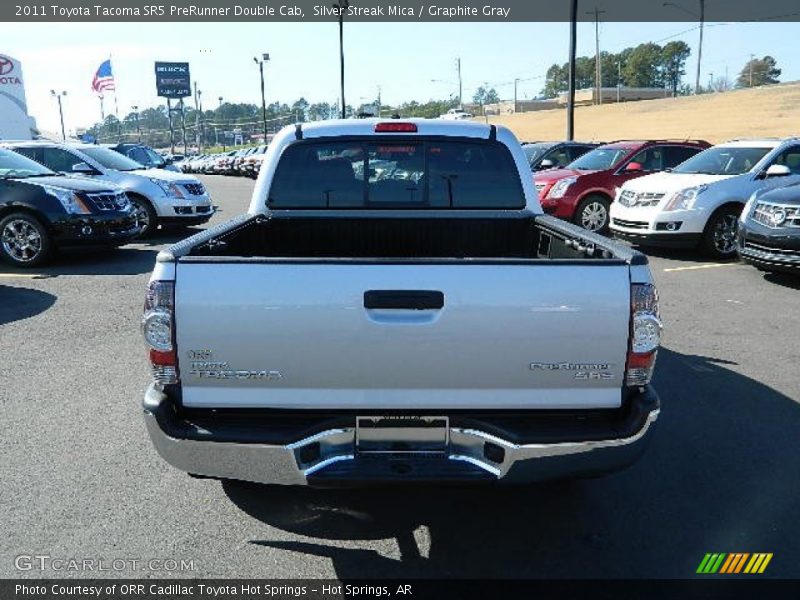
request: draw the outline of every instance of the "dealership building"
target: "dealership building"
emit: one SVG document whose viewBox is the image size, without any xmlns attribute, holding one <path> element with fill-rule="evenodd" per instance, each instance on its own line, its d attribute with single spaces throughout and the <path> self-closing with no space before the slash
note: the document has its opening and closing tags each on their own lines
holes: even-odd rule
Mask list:
<svg viewBox="0 0 800 600">
<path fill-rule="evenodd" d="M 23 76 L 20 62 L 9 56 L 0 54 L 0 139 L 28 140 L 33 137 L 36 127 L 34 119 L 28 115 Z"/>
</svg>

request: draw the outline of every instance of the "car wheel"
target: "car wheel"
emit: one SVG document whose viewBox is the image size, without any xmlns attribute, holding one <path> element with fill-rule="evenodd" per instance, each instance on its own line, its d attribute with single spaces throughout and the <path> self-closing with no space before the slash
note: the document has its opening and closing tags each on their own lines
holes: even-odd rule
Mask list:
<svg viewBox="0 0 800 600">
<path fill-rule="evenodd" d="M 723 260 L 728 260 L 736 257 L 736 239 L 738 228 L 738 219 L 741 212 L 741 206 L 727 206 L 716 211 L 709 220 L 704 231 L 701 245 L 704 253 L 713 258 Z"/>
<path fill-rule="evenodd" d="M 50 237 L 46 229 L 37 218 L 27 213 L 13 213 L 0 220 L 0 252 L 5 261 L 15 266 L 22 267 L 34 267 L 42 264 L 48 257 L 52 248 Z"/>
<path fill-rule="evenodd" d="M 574 218 L 575 223 L 587 230 L 599 233 L 603 233 L 608 230 L 609 220 L 609 211 L 610 203 L 606 198 L 597 195 L 593 195 L 584 199 L 579 205 Z"/>
<path fill-rule="evenodd" d="M 157 228 L 157 216 L 152 206 L 148 200 L 140 196 L 133 196 L 129 195 L 130 200 L 134 208 L 134 216 L 138 225 L 142 227 L 139 238 L 145 238 L 152 234 Z"/>
</svg>

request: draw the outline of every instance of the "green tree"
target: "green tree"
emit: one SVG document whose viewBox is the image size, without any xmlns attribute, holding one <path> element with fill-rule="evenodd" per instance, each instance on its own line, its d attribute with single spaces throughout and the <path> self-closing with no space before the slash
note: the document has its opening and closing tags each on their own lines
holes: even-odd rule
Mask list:
<svg viewBox="0 0 800 600">
<path fill-rule="evenodd" d="M 736 82 L 737 87 L 751 87 L 778 83 L 782 70 L 778 68 L 776 60 L 770 56 L 766 56 L 760 59 L 754 58 L 747 62 L 740 72 Z"/>
<path fill-rule="evenodd" d="M 661 57 L 664 80 L 667 86 L 671 91 L 673 96 L 677 95 L 680 89 L 682 77 L 685 75 L 685 68 L 686 62 L 691 53 L 690 47 L 684 41 L 675 41 L 667 43 L 662 49 Z"/>
<path fill-rule="evenodd" d="M 499 95 L 494 88 L 487 88 L 483 86 L 480 86 L 473 95 L 473 102 L 482 106 L 486 104 L 492 104 L 500 101 Z"/>
<path fill-rule="evenodd" d="M 663 87 L 664 83 L 662 63 L 662 48 L 656 43 L 645 43 L 633 48 L 626 61 L 623 72 L 626 85 L 630 87 Z"/>
</svg>

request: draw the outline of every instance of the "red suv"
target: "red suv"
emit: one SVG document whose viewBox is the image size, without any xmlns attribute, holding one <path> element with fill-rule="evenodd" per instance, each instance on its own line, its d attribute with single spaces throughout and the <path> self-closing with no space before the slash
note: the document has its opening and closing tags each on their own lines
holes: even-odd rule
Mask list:
<svg viewBox="0 0 800 600">
<path fill-rule="evenodd" d="M 628 180 L 652 173 L 672 169 L 692 156 L 709 147 L 710 143 L 703 141 L 680 141 L 653 140 L 649 141 L 618 141 L 601 146 L 581 156 L 562 169 L 538 172 L 534 175 L 536 187 L 544 212 L 571 221 L 591 231 L 605 232 L 609 223 L 609 208 L 616 195 L 617 189 Z"/>
</svg>

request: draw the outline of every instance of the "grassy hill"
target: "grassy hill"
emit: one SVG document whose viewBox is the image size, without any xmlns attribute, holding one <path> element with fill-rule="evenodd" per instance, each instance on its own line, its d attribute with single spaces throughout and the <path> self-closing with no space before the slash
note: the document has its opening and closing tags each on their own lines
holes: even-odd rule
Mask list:
<svg viewBox="0 0 800 600">
<path fill-rule="evenodd" d="M 678 138 L 703 139 L 715 143 L 739 137 L 800 135 L 800 82 L 712 94 L 596 106 L 577 107 L 575 113 L 575 139 L 609 141 L 619 139 Z M 506 125 L 513 130 L 520 140 L 564 140 L 566 129 L 566 109 L 544 111 L 489 117 L 489 122 Z"/>
</svg>

